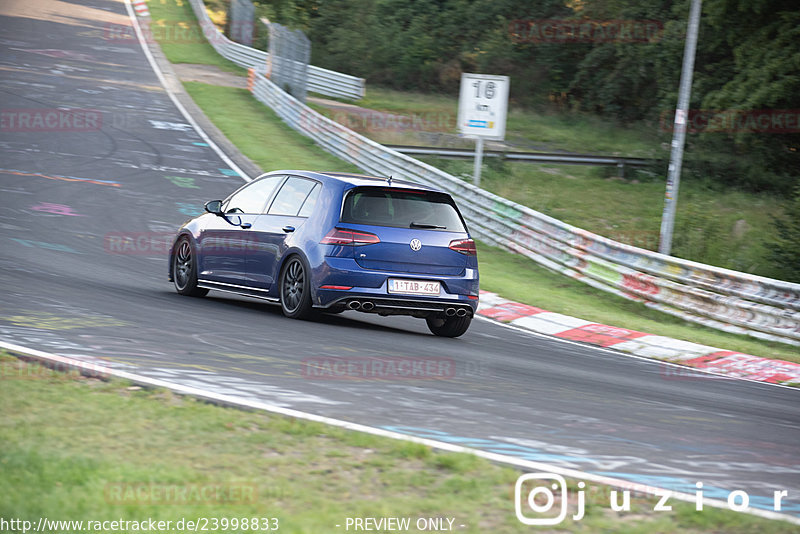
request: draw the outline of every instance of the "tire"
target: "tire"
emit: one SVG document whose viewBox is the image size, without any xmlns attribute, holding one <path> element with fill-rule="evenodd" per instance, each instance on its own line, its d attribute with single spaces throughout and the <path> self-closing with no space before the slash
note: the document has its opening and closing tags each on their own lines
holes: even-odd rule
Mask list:
<svg viewBox="0 0 800 534">
<path fill-rule="evenodd" d="M 451 317 L 434 316 L 426 318 L 427 325 L 432 333 L 437 336 L 454 338 L 463 335 L 468 329 L 471 323 L 472 318 L 467 316 L 463 317 Z"/>
<path fill-rule="evenodd" d="M 287 317 L 295 319 L 308 319 L 312 317 L 313 313 L 310 290 L 310 282 L 308 273 L 304 263 L 297 255 L 290 257 L 283 266 L 279 279 L 280 299 L 283 314 Z"/>
<path fill-rule="evenodd" d="M 177 241 L 174 251 L 173 258 L 173 279 L 176 290 L 179 294 L 189 296 L 200 297 L 204 296 L 208 293 L 208 289 L 198 287 L 196 254 L 193 246 L 189 238 L 184 236 Z"/>
</svg>

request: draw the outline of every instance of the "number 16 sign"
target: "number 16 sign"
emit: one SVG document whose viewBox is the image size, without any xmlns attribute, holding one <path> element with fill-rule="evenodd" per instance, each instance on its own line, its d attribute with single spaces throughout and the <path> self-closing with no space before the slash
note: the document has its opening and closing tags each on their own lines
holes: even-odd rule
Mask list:
<svg viewBox="0 0 800 534">
<path fill-rule="evenodd" d="M 509 77 L 502 76 L 462 73 L 460 91 L 458 114 L 458 129 L 464 138 L 480 138 L 488 140 L 503 140 L 505 135 L 506 118 L 509 89 Z"/>
</svg>

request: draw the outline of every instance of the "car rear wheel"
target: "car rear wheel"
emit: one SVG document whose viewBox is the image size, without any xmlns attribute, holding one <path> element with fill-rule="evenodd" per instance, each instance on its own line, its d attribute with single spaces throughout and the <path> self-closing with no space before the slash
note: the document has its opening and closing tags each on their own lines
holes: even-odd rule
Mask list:
<svg viewBox="0 0 800 534">
<path fill-rule="evenodd" d="M 187 237 L 181 237 L 176 245 L 173 257 L 173 279 L 175 287 L 178 293 L 182 295 L 200 297 L 204 296 L 208 293 L 208 289 L 198 287 L 197 282 L 197 265 L 195 252 L 191 242 Z"/>
<path fill-rule="evenodd" d="M 306 319 L 311 317 L 313 313 L 310 291 L 310 284 L 309 277 L 303 262 L 298 256 L 293 256 L 284 264 L 280 277 L 280 299 L 283 313 L 286 317 L 298 319 Z"/>
<path fill-rule="evenodd" d="M 463 335 L 469 328 L 471 321 L 471 317 L 451 317 L 434 316 L 425 318 L 431 332 L 437 336 L 454 338 Z"/>
</svg>

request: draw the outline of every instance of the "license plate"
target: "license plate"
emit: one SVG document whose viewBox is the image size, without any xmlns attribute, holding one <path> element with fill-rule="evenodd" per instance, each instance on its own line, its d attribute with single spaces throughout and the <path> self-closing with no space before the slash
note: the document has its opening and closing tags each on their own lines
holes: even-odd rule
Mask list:
<svg viewBox="0 0 800 534">
<path fill-rule="evenodd" d="M 440 283 L 438 282 L 415 280 L 393 279 L 388 279 L 388 293 L 395 293 L 411 294 L 424 295 L 440 295 Z"/>
</svg>

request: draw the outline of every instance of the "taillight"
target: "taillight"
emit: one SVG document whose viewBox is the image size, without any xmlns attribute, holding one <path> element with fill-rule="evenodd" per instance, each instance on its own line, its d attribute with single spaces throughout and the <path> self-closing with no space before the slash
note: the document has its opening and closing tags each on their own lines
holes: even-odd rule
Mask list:
<svg viewBox="0 0 800 534">
<path fill-rule="evenodd" d="M 328 285 L 327 285 L 320 286 L 320 289 L 343 290 L 348 290 L 352 289 L 353 286 Z"/>
<path fill-rule="evenodd" d="M 358 246 L 379 243 L 380 241 L 379 237 L 374 234 L 346 229 L 333 228 L 320 242 L 321 244 L 342 245 L 349 245 Z"/>
<path fill-rule="evenodd" d="M 475 243 L 472 239 L 463 239 L 461 240 L 454 240 L 450 242 L 449 247 L 451 249 L 462 254 L 473 256 L 476 256 L 477 254 Z"/>
</svg>

